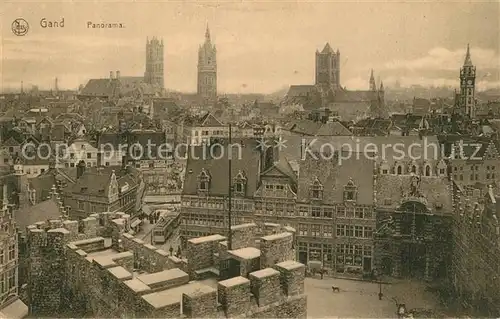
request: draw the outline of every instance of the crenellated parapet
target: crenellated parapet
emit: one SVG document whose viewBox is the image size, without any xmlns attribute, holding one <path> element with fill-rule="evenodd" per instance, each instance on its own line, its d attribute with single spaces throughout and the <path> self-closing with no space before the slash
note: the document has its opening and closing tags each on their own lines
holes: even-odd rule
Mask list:
<svg viewBox="0 0 500 319">
<path fill-rule="evenodd" d="M 63 316 L 176 318 L 225 317 L 241 316 L 258 317 L 264 316 L 306 318 L 306 297 L 304 293 L 304 265 L 289 259 L 295 256 L 291 253 L 294 234 L 290 232 L 275 233 L 278 228 L 272 227 L 269 235 L 255 239 L 259 232 L 256 224 L 238 225 L 232 228 L 233 250 L 228 250 L 226 236 L 216 235 L 192 239 L 187 242 L 186 258 L 178 258 L 127 233 L 129 215 L 104 213 L 92 215 L 81 221 L 55 220 L 43 222 L 28 226 L 29 280 L 28 286 L 31 316 Z M 230 259 L 237 267 L 228 272 L 229 277 L 221 281 L 220 270 Z"/>
</svg>

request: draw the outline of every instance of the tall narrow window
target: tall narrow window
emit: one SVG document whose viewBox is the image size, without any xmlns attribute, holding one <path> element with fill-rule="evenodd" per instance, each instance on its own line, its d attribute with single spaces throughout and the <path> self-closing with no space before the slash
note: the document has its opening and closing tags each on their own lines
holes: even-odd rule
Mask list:
<svg viewBox="0 0 500 319">
<path fill-rule="evenodd" d="M 431 176 L 431 169 L 429 165 L 427 165 L 425 169 L 425 176 Z"/>
<path fill-rule="evenodd" d="M 246 191 L 246 184 L 247 180 L 245 175 L 243 171 L 240 170 L 236 176 L 233 181 L 234 189 L 234 193 L 238 195 L 245 195 Z"/>
<path fill-rule="evenodd" d="M 209 174 L 203 168 L 198 177 L 198 190 L 202 192 L 206 192 L 209 190 L 210 178 Z"/>
<path fill-rule="evenodd" d="M 311 199 L 316 200 L 322 200 L 323 198 L 323 186 L 317 177 L 315 177 L 315 178 L 311 184 L 310 187 L 310 195 Z"/>
</svg>

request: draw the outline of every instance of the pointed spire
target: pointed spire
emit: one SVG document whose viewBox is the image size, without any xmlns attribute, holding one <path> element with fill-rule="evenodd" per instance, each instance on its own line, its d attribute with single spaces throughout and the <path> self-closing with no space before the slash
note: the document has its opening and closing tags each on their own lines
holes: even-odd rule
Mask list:
<svg viewBox="0 0 500 319">
<path fill-rule="evenodd" d="M 373 69 L 372 68 L 369 82 L 369 87 L 371 91 L 376 91 L 376 85 L 374 77 Z"/>
<path fill-rule="evenodd" d="M 210 38 L 210 32 L 208 23 L 207 22 L 205 37 L 205 41 L 208 43 L 210 43 L 211 39 Z"/>
<path fill-rule="evenodd" d="M 334 53 L 334 52 L 329 43 L 327 42 L 323 49 L 321 53 L 325 54 L 326 53 Z"/>
<path fill-rule="evenodd" d="M 467 49 L 465 58 L 464 62 L 464 66 L 473 66 L 471 59 L 470 52 L 470 47 L 468 43 L 467 45 Z"/>
</svg>

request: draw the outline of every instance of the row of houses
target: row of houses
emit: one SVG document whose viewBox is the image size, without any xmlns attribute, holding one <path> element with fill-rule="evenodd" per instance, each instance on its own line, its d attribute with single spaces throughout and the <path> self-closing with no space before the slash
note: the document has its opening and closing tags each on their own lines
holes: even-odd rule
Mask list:
<svg viewBox="0 0 500 319">
<path fill-rule="evenodd" d="M 181 231 L 184 239 L 222 231 L 227 228 L 228 214 L 229 182 L 231 183 L 232 223 L 242 223 L 254 221 L 284 223 L 297 229 L 297 258 L 302 262 L 319 261 L 334 272 L 357 276 L 377 269 L 384 273 L 397 276 L 415 274 L 414 265 L 420 265 L 421 276 L 428 279 L 436 277 L 446 263 L 443 252 L 449 251 L 444 231 L 433 225 L 448 225 L 453 213 L 450 190 L 452 184 L 449 173 L 449 164 L 441 157 L 413 160 L 408 156 L 398 159 L 393 152 L 383 157 L 379 154 L 377 158 L 356 151 L 355 146 L 349 151 L 339 146 L 355 142 L 349 138 L 338 142 L 338 148 L 326 148 L 322 146 L 332 142 L 330 138 L 304 149 L 302 138 L 284 146 L 277 145 L 264 151 L 258 149 L 259 145 L 248 141 L 239 154 L 234 153 L 231 162 L 231 177 L 228 176 L 228 159 L 219 157 L 204 159 L 188 158 L 182 198 L 183 225 Z M 423 140 L 413 137 L 399 137 L 389 141 L 383 138 L 365 138 L 360 147 L 372 143 L 382 148 L 385 143 L 409 145 L 416 143 L 424 144 Z M 424 259 L 416 261 L 411 253 L 412 249 L 425 249 Z M 434 137 L 424 143 L 429 144 L 438 140 Z"/>
</svg>

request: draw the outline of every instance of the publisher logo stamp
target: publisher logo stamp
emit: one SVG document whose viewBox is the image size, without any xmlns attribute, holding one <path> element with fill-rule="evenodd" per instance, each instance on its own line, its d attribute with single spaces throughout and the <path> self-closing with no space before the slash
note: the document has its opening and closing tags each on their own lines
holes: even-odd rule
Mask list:
<svg viewBox="0 0 500 319">
<path fill-rule="evenodd" d="M 22 18 L 17 18 L 19 19 L 15 19 L 12 24 L 12 29 L 13 33 L 17 36 L 22 36 L 26 35 L 29 29 L 29 25 L 27 21 L 26 20 Z"/>
</svg>

